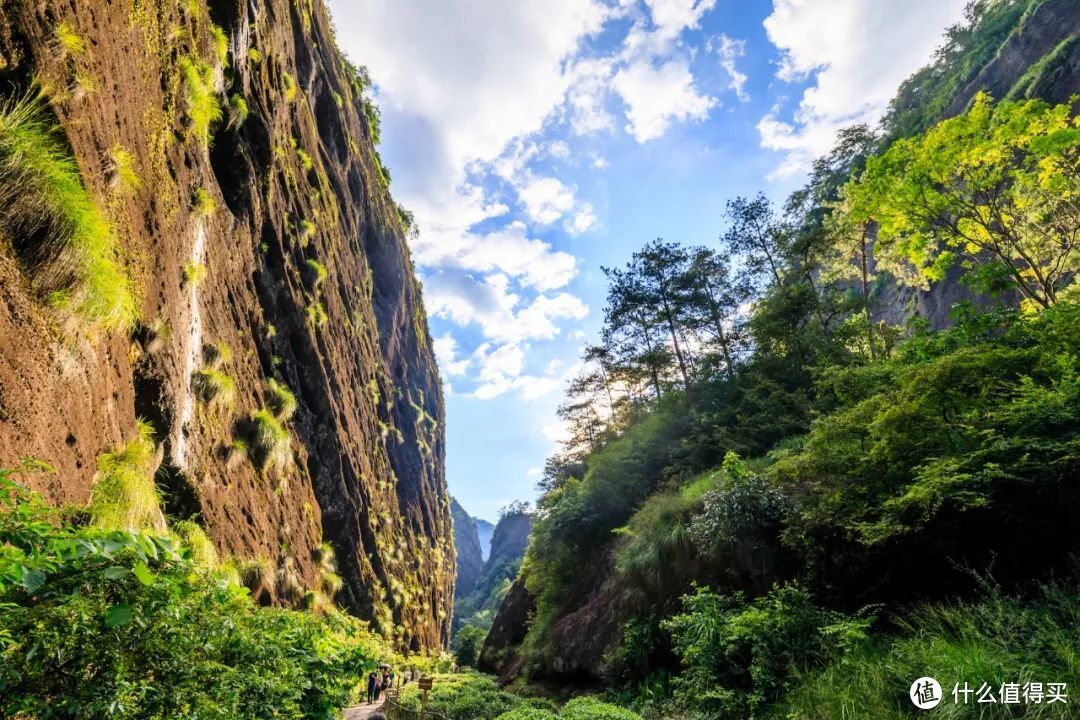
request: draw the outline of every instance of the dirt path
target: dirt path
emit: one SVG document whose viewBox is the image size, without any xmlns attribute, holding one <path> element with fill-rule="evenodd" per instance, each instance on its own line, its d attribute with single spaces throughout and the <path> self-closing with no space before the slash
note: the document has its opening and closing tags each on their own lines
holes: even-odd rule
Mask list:
<svg viewBox="0 0 1080 720">
<path fill-rule="evenodd" d="M 344 716 L 344 720 L 366 720 L 374 713 L 382 709 L 383 700 L 378 701 L 380 702 L 369 704 L 365 703 L 345 710 Z"/>
</svg>

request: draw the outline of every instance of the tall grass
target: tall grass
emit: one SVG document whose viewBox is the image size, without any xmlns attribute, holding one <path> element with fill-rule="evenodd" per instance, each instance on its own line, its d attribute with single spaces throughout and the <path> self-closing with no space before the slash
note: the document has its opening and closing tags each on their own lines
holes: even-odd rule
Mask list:
<svg viewBox="0 0 1080 720">
<path fill-rule="evenodd" d="M 209 145 L 211 127 L 222 119 L 222 109 L 215 87 L 215 72 L 213 68 L 196 58 L 185 56 L 179 59 L 179 69 L 184 82 L 184 96 L 186 113 L 190 121 L 193 133 L 204 147 Z"/>
<path fill-rule="evenodd" d="M 152 427 L 144 421 L 138 421 L 136 436 L 112 452 L 102 455 L 98 461 L 98 473 L 93 487 L 89 509 L 92 524 L 103 529 L 132 531 L 147 530 L 165 531 L 166 523 L 161 508 L 161 498 L 153 477 L 160 461 Z"/>
<path fill-rule="evenodd" d="M 287 386 L 271 378 L 268 382 L 268 391 L 267 398 L 268 404 L 277 419 L 283 422 L 288 422 L 293 416 L 298 408 L 297 399 Z"/>
<path fill-rule="evenodd" d="M 928 675 L 941 683 L 944 699 L 931 713 L 942 720 L 1013 718 L 1020 709 L 1025 720 L 1073 717 L 1075 698 L 1069 698 L 1069 704 L 1028 703 L 1023 705 L 977 704 L 973 695 L 966 704 L 954 702 L 953 691 L 957 684 L 977 690 L 984 682 L 990 685 L 996 698 L 1003 683 L 1044 683 L 1066 683 L 1069 691 L 1080 686 L 1080 601 L 1075 588 L 1045 586 L 1033 602 L 1004 597 L 996 591 L 981 601 L 924 606 L 906 614 L 899 637 L 861 646 L 821 671 L 806 675 L 790 699 L 790 717 L 802 720 L 896 720 L 912 717 L 908 693 L 913 680 Z"/>
<path fill-rule="evenodd" d="M 51 121 L 40 101 L 30 96 L 6 100 L 0 106 L 0 212 L 0 231 L 13 242 L 39 291 L 60 314 L 67 327 L 81 322 L 87 329 L 130 330 L 138 319 L 138 306 L 130 278 L 120 260 L 117 242 L 109 223 L 84 186 L 78 166 L 57 135 L 55 122 Z"/>
<path fill-rule="evenodd" d="M 290 433 L 273 412 L 263 409 L 253 413 L 250 420 L 250 436 L 248 452 L 256 467 L 265 472 L 270 473 L 289 470 L 293 463 Z"/>
<path fill-rule="evenodd" d="M 171 528 L 181 542 L 191 550 L 191 559 L 200 567 L 208 569 L 216 569 L 221 562 L 215 545 L 201 525 L 190 519 L 172 523 Z"/>
</svg>

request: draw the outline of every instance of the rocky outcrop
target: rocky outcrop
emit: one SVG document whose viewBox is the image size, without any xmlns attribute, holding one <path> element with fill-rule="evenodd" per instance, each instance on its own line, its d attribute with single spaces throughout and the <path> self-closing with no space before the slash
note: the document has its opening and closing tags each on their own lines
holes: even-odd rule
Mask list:
<svg viewBox="0 0 1080 720">
<path fill-rule="evenodd" d="M 483 567 L 483 558 L 476 523 L 455 498 L 451 498 L 451 510 L 454 526 L 454 538 L 456 554 L 456 568 L 455 599 L 469 595 L 474 589 Z"/>
<path fill-rule="evenodd" d="M 1021 23 L 1008 37 L 992 58 L 955 96 L 945 112 L 946 117 L 960 114 L 976 94 L 982 90 L 995 98 L 1040 98 L 1051 103 L 1067 103 L 1080 89 L 1080 19 L 1075 0 L 1046 0 L 1027 13 Z"/>
<path fill-rule="evenodd" d="M 527 634 L 529 618 L 535 610 L 535 599 L 527 590 L 524 576 L 519 576 L 514 582 L 500 606 L 485 640 L 478 663 L 479 669 L 498 675 L 501 683 L 506 684 L 521 676 L 523 669 L 523 659 L 518 649 Z"/>
<path fill-rule="evenodd" d="M 365 79 L 338 56 L 327 12 L 319 0 L 220 0 L 18 1 L 4 3 L 0 23 L 0 89 L 9 96 L 29 92 L 32 78 L 39 83 L 88 187 L 110 221 L 139 300 L 138 330 L 95 334 L 60 327 L 31 282 L 14 237 L 0 247 L 0 465 L 31 455 L 52 463 L 58 472 L 28 479 L 56 503 L 85 503 L 91 493 L 97 457 L 133 434 L 137 416 L 151 421 L 166 452 L 159 476 L 171 513 L 198 516 L 224 554 L 269 557 L 281 567 L 295 567 L 306 587 L 317 586 L 316 548 L 324 538 L 335 546 L 344 587 L 337 599 L 409 650 L 436 649 L 448 643 L 455 559 L 444 473 L 443 400 L 420 293 L 408 254 L 403 223 L 374 147 L 371 112 L 363 97 Z M 293 389 L 299 405 L 288 426 L 292 470 L 280 474 L 261 472 L 241 453 L 252 413 L 267 405 L 270 378 Z M 195 396 L 192 382 L 213 343 L 227 343 L 233 352 L 222 368 L 236 384 L 233 403 L 212 407 Z M 138 184 L 121 194 L 116 183 L 116 148 L 127 153 Z M 198 116 L 208 94 L 227 114 L 202 138 Z"/>
</svg>

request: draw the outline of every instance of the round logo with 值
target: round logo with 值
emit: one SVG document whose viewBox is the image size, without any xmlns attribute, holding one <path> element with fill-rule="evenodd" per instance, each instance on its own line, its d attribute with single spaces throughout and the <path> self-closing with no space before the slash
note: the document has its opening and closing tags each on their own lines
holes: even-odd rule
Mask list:
<svg viewBox="0 0 1080 720">
<path fill-rule="evenodd" d="M 933 677 L 921 677 L 912 684 L 909 695 L 913 704 L 918 708 L 923 710 L 935 708 L 942 701 L 942 692 L 940 684 Z"/>
</svg>

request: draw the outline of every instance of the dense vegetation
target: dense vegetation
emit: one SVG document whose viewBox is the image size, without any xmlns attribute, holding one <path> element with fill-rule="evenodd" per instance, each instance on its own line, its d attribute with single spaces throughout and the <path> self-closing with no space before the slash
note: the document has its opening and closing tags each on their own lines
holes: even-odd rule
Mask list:
<svg viewBox="0 0 1080 720">
<path fill-rule="evenodd" d="M 592 697 L 582 697 L 571 700 L 560 707 L 555 702 L 543 698 L 519 696 L 500 688 L 493 678 L 476 673 L 436 676 L 425 710 L 451 720 L 639 720 L 640 715 Z M 411 710 L 420 710 L 422 695 L 415 684 L 403 688 L 400 697 L 401 705 Z"/>
<path fill-rule="evenodd" d="M 933 124 L 943 107 L 905 115 L 903 93 L 881 133 L 859 126 L 843 132 L 834 151 L 817 162 L 808 184 L 778 210 L 763 196 L 728 203 L 729 228 L 716 248 L 690 248 L 656 239 L 620 268 L 607 269 L 609 293 L 602 338 L 584 354 L 590 370 L 573 382 L 561 411 L 573 436 L 549 462 L 523 577 L 538 604 L 523 651 L 533 673 L 555 666 L 555 621 L 599 593 L 615 594 L 623 638 L 604 658 L 603 673 L 614 694 L 650 713 L 696 717 L 908 717 L 910 681 L 928 673 L 943 682 L 1076 682 L 1079 638 L 1072 559 L 1080 548 L 1069 511 L 1080 499 L 1074 479 L 1080 469 L 1080 307 L 1071 284 L 1079 264 L 1080 124 L 1071 108 L 1033 100 L 996 102 L 981 94 L 958 116 Z M 999 43 L 1028 3 L 973 4 L 973 22 L 949 41 L 977 54 Z M 948 321 L 895 311 L 903 286 L 932 291 L 941 283 L 958 299 Z M 949 98 L 979 59 L 946 46 L 933 74 L 908 81 L 931 83 Z M 949 717 L 1012 717 L 1010 709 L 958 705 L 942 711 Z M 613 574 L 602 589 L 580 569 L 607 566 Z M 1060 705 L 1032 707 L 1024 717 L 1065 717 Z"/>
<path fill-rule="evenodd" d="M 365 671 L 392 654 L 364 624 L 327 606 L 317 613 L 257 606 L 244 580 L 255 588 L 267 581 L 257 563 L 219 562 L 213 546 L 195 522 L 178 522 L 166 533 L 152 480 L 143 473 L 154 446 L 146 429 L 132 443 L 102 459 L 99 483 L 91 509 L 56 510 L 14 481 L 11 471 L 0 473 L 0 716 L 34 718 L 333 718 L 347 703 Z"/>
</svg>

